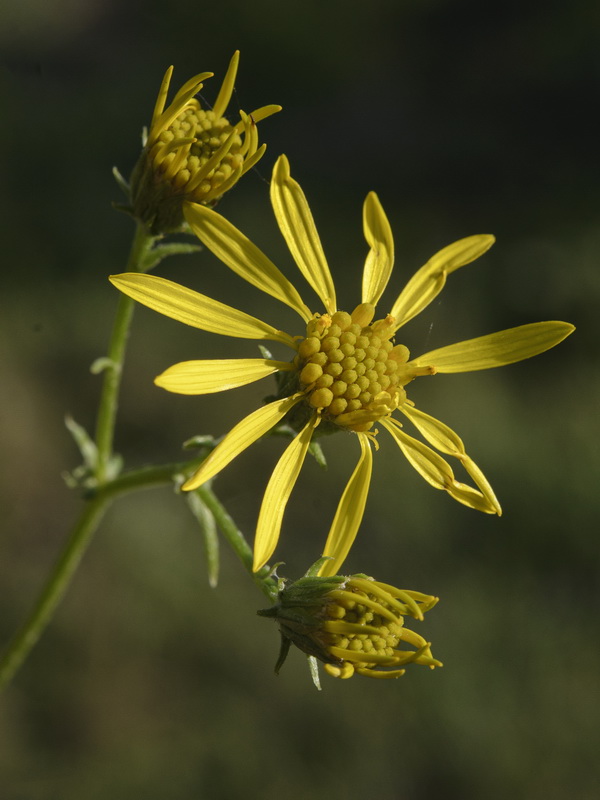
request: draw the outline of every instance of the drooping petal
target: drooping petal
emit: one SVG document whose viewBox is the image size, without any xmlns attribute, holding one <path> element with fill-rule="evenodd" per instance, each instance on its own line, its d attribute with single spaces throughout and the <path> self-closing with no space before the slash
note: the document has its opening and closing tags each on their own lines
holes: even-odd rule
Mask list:
<svg viewBox="0 0 600 800">
<path fill-rule="evenodd" d="M 408 404 L 404 404 L 397 409 L 408 418 L 430 444 L 443 453 L 453 456 L 459 459 L 480 490 L 484 500 L 485 510 L 489 513 L 494 513 L 501 515 L 501 507 L 491 486 L 480 469 L 467 454 L 462 440 L 451 428 L 439 420 Z M 466 496 L 471 497 L 474 490 L 466 485 Z M 458 493 L 461 497 L 465 494 L 462 490 Z M 455 496 L 451 490 L 447 488 L 450 493 Z M 457 497 L 460 502 L 466 502 Z M 472 505 L 468 501 L 466 505 Z"/>
<path fill-rule="evenodd" d="M 288 446 L 281 457 L 274 470 L 267 485 L 260 510 L 255 539 L 253 571 L 258 571 L 269 560 L 275 549 L 279 538 L 283 517 L 288 500 L 299 474 L 311 441 L 314 429 L 321 419 L 315 414 Z"/>
<path fill-rule="evenodd" d="M 297 290 L 271 261 L 244 234 L 218 213 L 202 205 L 187 203 L 184 207 L 184 216 L 197 237 L 227 266 L 247 281 L 259 289 L 291 307 L 307 322 L 312 318 L 312 314 L 303 302 Z"/>
<path fill-rule="evenodd" d="M 501 515 L 501 511 L 493 507 L 482 493 L 464 483 L 459 482 L 455 480 L 450 486 L 446 487 L 446 490 L 451 497 L 462 504 L 484 513 Z"/>
<path fill-rule="evenodd" d="M 439 251 L 421 268 L 412 277 L 399 295 L 390 312 L 396 320 L 396 330 L 418 314 L 431 303 L 444 287 L 447 276 L 459 268 L 475 260 L 489 249 L 496 239 L 490 235 L 474 235 L 457 241 Z"/>
<path fill-rule="evenodd" d="M 370 247 L 364 266 L 362 289 L 362 302 L 376 306 L 386 287 L 392 272 L 394 261 L 394 243 L 390 224 L 378 198 L 374 192 L 370 192 L 367 196 L 363 208 L 363 228 L 365 238 Z"/>
<path fill-rule="evenodd" d="M 241 338 L 278 341 L 291 347 L 295 346 L 293 337 L 283 331 L 279 331 L 266 323 L 240 311 L 187 288 L 158 276 L 135 273 L 125 273 L 120 275 L 110 276 L 109 280 L 122 292 L 137 301 L 158 312 L 183 323 L 209 332 Z"/>
<path fill-rule="evenodd" d="M 278 371 L 288 371 L 294 368 L 291 363 L 271 360 L 263 358 L 250 359 L 196 360 L 177 363 L 155 378 L 154 383 L 167 391 L 188 395 L 198 395 L 224 391 L 254 382 Z"/>
<path fill-rule="evenodd" d="M 292 407 L 301 400 L 304 395 L 299 393 L 283 400 L 278 400 L 260 408 L 243 419 L 231 430 L 205 460 L 193 476 L 188 479 L 182 486 L 183 490 L 188 491 L 196 489 L 219 472 L 241 453 L 279 422 Z"/>
<path fill-rule="evenodd" d="M 380 422 L 392 436 L 413 468 L 429 483 L 436 488 L 445 490 L 454 480 L 454 475 L 450 467 L 444 459 L 425 445 L 402 431 L 393 418 L 382 418 Z"/>
<path fill-rule="evenodd" d="M 233 91 L 239 63 L 240 51 L 236 50 L 231 59 L 217 98 L 214 104 L 213 109 L 216 119 L 223 116 L 229 104 Z"/>
<path fill-rule="evenodd" d="M 313 218 L 305 196 L 299 184 L 291 178 L 289 162 L 283 154 L 277 161 L 274 167 L 271 185 L 271 201 L 278 224 L 294 259 L 305 278 L 320 298 L 329 314 L 336 311 L 336 298 L 334 285 Z"/>
<path fill-rule="evenodd" d="M 319 576 L 330 576 L 338 574 L 341 566 L 348 554 L 355 539 L 362 520 L 369 489 L 372 470 L 372 452 L 368 437 L 364 434 L 358 433 L 361 450 L 361 455 L 341 498 L 322 554 L 333 558 L 323 564 L 319 571 Z"/>
<path fill-rule="evenodd" d="M 429 483 L 436 488 L 445 490 L 452 497 L 459 502 L 477 510 L 492 514 L 499 513 L 497 509 L 483 493 L 457 481 L 449 464 L 429 447 L 410 436 L 400 429 L 399 423 L 392 418 L 385 418 L 380 421 L 392 436 L 413 468 Z M 490 487 L 490 492 L 495 499 Z"/>
<path fill-rule="evenodd" d="M 523 360 L 539 354 L 557 345 L 575 330 L 573 325 L 560 321 L 548 321 L 528 324 L 468 340 L 431 351 L 420 356 L 409 363 L 415 366 L 434 366 L 439 373 L 453 373 L 480 370 L 501 366 Z"/>
</svg>

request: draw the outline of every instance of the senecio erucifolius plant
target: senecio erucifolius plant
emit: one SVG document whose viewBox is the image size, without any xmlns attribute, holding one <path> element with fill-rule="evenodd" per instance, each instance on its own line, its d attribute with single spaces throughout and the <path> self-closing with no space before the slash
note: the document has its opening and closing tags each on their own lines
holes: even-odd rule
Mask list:
<svg viewBox="0 0 600 800">
<path fill-rule="evenodd" d="M 276 373 L 279 379 L 277 397 L 236 424 L 182 488 L 190 491 L 206 483 L 246 448 L 285 419 L 297 433 L 276 466 L 267 485 L 259 515 L 254 548 L 254 570 L 259 570 L 272 556 L 279 537 L 285 507 L 315 432 L 350 431 L 356 435 L 360 450 L 357 465 L 347 485 L 323 553 L 332 558 L 321 566 L 321 575 L 336 575 L 352 544 L 362 518 L 371 477 L 373 445 L 377 450 L 379 425 L 426 481 L 466 506 L 489 514 L 501 514 L 500 504 L 484 475 L 467 453 L 460 437 L 442 422 L 416 408 L 407 395 L 407 386 L 417 378 L 497 367 L 532 357 L 558 344 L 574 330 L 567 322 L 551 321 L 528 324 L 461 342 L 412 357 L 406 344 L 396 341 L 399 330 L 431 303 L 444 286 L 448 275 L 482 255 L 495 242 L 492 235 L 473 235 L 446 246 L 417 271 L 382 314 L 376 310 L 392 274 L 395 247 L 390 226 L 376 193 L 369 192 L 363 206 L 363 230 L 369 248 L 364 267 L 360 303 L 348 310 L 338 308 L 335 287 L 305 195 L 291 175 L 287 157 L 281 156 L 275 164 L 271 184 L 271 200 L 278 226 L 301 273 L 319 298 L 317 309 L 306 304 L 293 284 L 246 236 L 218 213 L 193 202 L 184 205 L 185 218 L 200 241 L 242 278 L 295 310 L 303 322 L 300 331 L 284 332 L 252 316 L 158 276 L 127 274 L 110 277 L 113 284 L 128 296 L 165 315 L 192 326 L 222 335 L 283 343 L 293 351 L 289 362 L 264 358 L 186 361 L 170 367 L 155 382 L 168 391 L 194 395 L 228 390 Z M 473 486 L 458 480 L 445 456 L 455 457 L 471 479 Z M 401 419 L 410 422 L 425 442 L 405 431 Z"/>
<path fill-rule="evenodd" d="M 350 307 L 339 306 L 336 289 L 305 194 L 292 176 L 286 155 L 276 159 L 269 188 L 274 216 L 293 260 L 314 295 L 307 302 L 293 283 L 250 239 L 213 208 L 260 160 L 266 148 L 258 142 L 258 124 L 281 108 L 266 104 L 250 113 L 231 111 L 239 58 L 235 51 L 212 106 L 200 92 L 213 72 L 196 74 L 169 97 L 173 68 L 166 70 L 130 181 L 113 172 L 128 201 L 120 207 L 134 220 L 135 230 L 125 271 L 109 278 L 120 291 L 108 350 L 91 367 L 103 379 L 94 434 L 69 417 L 67 425 L 79 449 L 82 463 L 65 476 L 69 486 L 82 492 L 82 509 L 30 614 L 0 657 L 0 687 L 12 678 L 51 619 L 108 507 L 121 495 L 168 484 L 185 500 L 203 536 L 210 587 L 218 586 L 220 540 L 226 541 L 272 606 L 259 613 L 276 621 L 282 638 L 278 671 L 292 644 L 307 655 L 314 683 L 319 686 L 318 661 L 332 677 L 398 678 L 411 665 L 440 666 L 427 640 L 415 631 L 438 598 L 342 570 L 363 519 L 372 475 L 372 459 L 382 440 L 393 443 L 423 479 L 469 509 L 500 516 L 502 510 L 490 484 L 452 428 L 414 405 L 412 381 L 426 379 L 437 389 L 440 374 L 482 370 L 521 361 L 554 347 L 573 331 L 573 325 L 557 321 L 531 323 L 421 353 L 410 352 L 404 327 L 436 298 L 452 273 L 482 256 L 495 241 L 487 233 L 460 239 L 434 254 L 403 286 L 393 284 L 394 242 L 390 224 L 376 193 L 368 192 L 361 212 L 366 251 L 361 288 Z M 114 447 L 119 395 L 135 301 L 182 323 L 223 336 L 257 341 L 257 357 L 191 360 L 172 365 L 155 379 L 156 385 L 176 394 L 197 395 L 225 391 L 271 376 L 275 385 L 261 407 L 242 411 L 227 434 L 205 429 L 190 442 L 195 453 L 176 463 L 127 467 Z M 323 542 L 313 543 L 316 562 L 297 582 L 279 577 L 270 562 L 281 534 L 286 506 L 308 452 L 321 459 L 320 437 L 341 432 L 356 440 L 356 459 Z M 297 324 L 286 330 L 150 272 L 167 257 L 184 253 L 227 267 L 248 283 L 297 312 Z M 287 437 L 285 449 L 266 482 L 252 547 L 217 495 L 212 479 L 256 441 L 270 432 Z M 273 341 L 280 350 L 275 359 L 265 346 Z M 337 269 L 338 282 L 348 273 Z"/>
</svg>

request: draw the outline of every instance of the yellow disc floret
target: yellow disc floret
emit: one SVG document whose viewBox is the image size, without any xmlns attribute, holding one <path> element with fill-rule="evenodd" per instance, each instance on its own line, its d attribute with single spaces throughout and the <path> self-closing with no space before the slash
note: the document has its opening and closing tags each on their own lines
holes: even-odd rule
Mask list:
<svg viewBox="0 0 600 800">
<path fill-rule="evenodd" d="M 297 360 L 300 388 L 305 390 L 307 403 L 319 412 L 325 420 L 355 431 L 367 431 L 378 418 L 388 415 L 406 400 L 406 395 L 403 388 L 415 375 L 404 366 L 408 359 L 408 349 L 402 345 L 395 347 L 391 339 L 394 332 L 394 318 L 388 315 L 385 319 L 372 322 L 375 311 L 373 304 L 363 303 L 350 314 L 340 310 L 331 315 L 316 316 L 307 324 L 306 337 L 299 343 Z"/>
</svg>

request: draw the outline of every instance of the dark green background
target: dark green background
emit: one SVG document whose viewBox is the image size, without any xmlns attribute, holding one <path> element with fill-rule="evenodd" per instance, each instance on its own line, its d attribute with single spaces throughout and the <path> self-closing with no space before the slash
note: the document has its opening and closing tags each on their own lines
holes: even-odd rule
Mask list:
<svg viewBox="0 0 600 800">
<path fill-rule="evenodd" d="M 120 500 L 103 523 L 55 620 L 3 699 L 0 727 L 0 796 L 5 800 L 185 800 L 192 798 L 472 798 L 590 799 L 596 796 L 598 685 L 595 605 L 599 385 L 596 353 L 600 247 L 597 136 L 590 123 L 598 103 L 599 6 L 593 1 L 485 4 L 460 0 L 325 2 L 130 3 L 9 0 L 0 11 L 3 288 L 0 299 L 2 538 L 0 567 L 3 639 L 8 638 L 32 603 L 81 505 L 60 479 L 78 460 L 62 422 L 65 411 L 92 428 L 100 381 L 87 368 L 105 350 L 116 298 L 105 276 L 123 269 L 133 225 L 109 207 L 119 196 L 110 168 L 132 169 L 165 67 L 173 62 L 177 86 L 198 71 L 215 70 L 203 93 L 213 100 L 233 49 L 243 50 L 232 113 L 277 101 L 285 110 L 259 127 L 270 148 L 263 162 L 219 207 L 296 280 L 297 274 L 271 216 L 267 182 L 275 156 L 284 151 L 308 195 L 344 306 L 357 303 L 364 248 L 360 209 L 367 190 L 379 192 L 396 238 L 395 291 L 435 250 L 464 235 L 492 231 L 499 241 L 482 260 L 452 276 L 444 293 L 402 335 L 413 353 L 533 320 L 566 319 L 579 328 L 561 347 L 532 361 L 499 370 L 418 381 L 410 397 L 455 428 L 498 492 L 505 513 L 501 520 L 480 515 L 425 485 L 383 434 L 365 523 L 346 567 L 407 588 L 439 594 L 442 601 L 418 629 L 431 639 L 444 670 L 413 669 L 397 683 L 323 679 L 324 692 L 313 690 L 302 655 L 293 653 L 278 679 L 271 674 L 279 642 L 274 626 L 253 613 L 264 601 L 225 546 L 219 588 L 207 588 L 199 531 L 181 499 L 167 489 Z M 182 398 L 154 389 L 151 378 L 171 363 L 188 358 L 254 356 L 254 344 L 199 333 L 140 308 L 135 318 L 116 442 L 130 465 L 180 459 L 180 442 L 198 432 L 222 433 L 270 391 L 269 382 L 211 398 Z M 328 475 L 308 461 L 290 504 L 277 556 L 295 578 L 317 557 L 358 448 L 350 436 L 327 441 Z M 202 254 L 162 263 L 158 272 L 280 325 L 297 324 L 293 316 Z M 214 486 L 243 529 L 251 533 L 264 487 L 282 446 L 280 439 L 259 443 L 224 472 Z"/>
</svg>

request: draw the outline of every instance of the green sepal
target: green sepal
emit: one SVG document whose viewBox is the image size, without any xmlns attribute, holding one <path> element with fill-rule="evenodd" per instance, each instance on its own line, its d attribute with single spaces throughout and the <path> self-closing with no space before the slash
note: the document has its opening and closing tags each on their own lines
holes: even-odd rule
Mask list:
<svg viewBox="0 0 600 800">
<path fill-rule="evenodd" d="M 212 435 L 197 435 L 187 440 L 183 443 L 183 449 L 186 450 L 207 448 L 212 449 L 216 447 L 217 441 Z"/>
<path fill-rule="evenodd" d="M 317 576 L 319 571 L 324 564 L 328 561 L 332 560 L 333 557 L 329 556 L 322 556 L 315 562 L 311 565 L 305 573 L 304 577 L 312 577 Z"/>
<path fill-rule="evenodd" d="M 321 446 L 317 441 L 311 441 L 309 446 L 308 451 L 313 457 L 320 468 L 327 471 L 327 461 Z"/>
<path fill-rule="evenodd" d="M 98 459 L 98 452 L 96 444 L 91 438 L 83 426 L 77 423 L 70 415 L 65 415 L 65 425 L 76 444 L 82 457 L 84 466 L 91 474 L 96 470 Z"/>
<path fill-rule="evenodd" d="M 131 196 L 130 187 L 128 182 L 122 175 L 119 170 L 115 165 L 112 169 L 112 174 L 117 184 L 127 199 L 130 200 Z"/>
<path fill-rule="evenodd" d="M 322 690 L 318 668 L 318 663 L 317 659 L 313 656 L 308 656 L 307 658 L 311 677 L 312 681 L 318 691 Z"/>
<path fill-rule="evenodd" d="M 69 414 L 65 416 L 65 425 L 73 438 L 82 457 L 83 463 L 71 471 L 63 473 L 63 478 L 68 488 L 77 488 L 82 487 L 86 490 L 93 490 L 97 485 L 96 473 L 98 465 L 98 451 L 95 443 L 84 428 L 76 422 Z M 121 456 L 115 453 L 109 459 L 106 466 L 106 480 L 111 481 L 119 475 L 123 467 L 123 460 Z"/>
<path fill-rule="evenodd" d="M 102 356 L 94 360 L 90 366 L 90 372 L 95 375 L 100 374 L 107 369 L 115 369 L 117 366 L 116 362 L 106 356 Z"/>
<path fill-rule="evenodd" d="M 131 206 L 116 202 L 112 202 L 111 205 L 113 209 L 117 211 L 125 214 L 135 219 L 134 215 L 133 210 Z"/>
<path fill-rule="evenodd" d="M 280 649 L 276 664 L 274 670 L 275 674 L 278 675 L 280 670 L 288 655 L 292 642 L 292 641 L 281 632 L 281 638 Z"/>
<path fill-rule="evenodd" d="M 186 499 L 189 507 L 193 515 L 198 522 L 203 535 L 205 557 L 207 566 L 208 580 L 211 588 L 216 588 L 218 583 L 219 571 L 219 543 L 216 522 L 214 516 L 196 491 L 186 493 Z"/>
<path fill-rule="evenodd" d="M 183 242 L 162 243 L 149 250 L 142 260 L 141 267 L 141 272 L 147 272 L 153 269 L 164 259 L 170 256 L 177 255 L 186 255 L 202 251 L 204 249 L 201 245 Z"/>
</svg>

